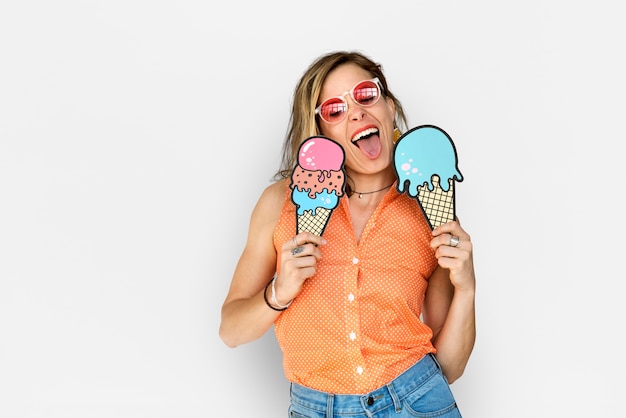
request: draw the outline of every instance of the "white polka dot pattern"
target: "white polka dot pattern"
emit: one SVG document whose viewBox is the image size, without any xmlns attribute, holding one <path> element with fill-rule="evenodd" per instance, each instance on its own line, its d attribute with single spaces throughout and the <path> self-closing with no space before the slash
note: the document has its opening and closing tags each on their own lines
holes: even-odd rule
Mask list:
<svg viewBox="0 0 626 418">
<path fill-rule="evenodd" d="M 285 374 L 289 380 L 319 390 L 336 393 L 364 393 L 382 386 L 403 372 L 426 354 L 435 350 L 431 343 L 432 331 L 419 320 L 428 278 L 438 264 L 430 247 L 431 231 L 417 202 L 391 188 L 386 194 L 366 226 L 358 243 L 355 239 L 349 214 L 348 200 L 345 196 L 334 211 L 324 235 L 329 243 L 321 248 L 322 258 L 318 264 L 316 275 L 308 279 L 301 292 L 275 322 L 276 337 L 283 352 Z M 277 250 L 296 233 L 294 209 L 287 192 L 286 202 L 274 235 L 274 242 Z"/>
</svg>

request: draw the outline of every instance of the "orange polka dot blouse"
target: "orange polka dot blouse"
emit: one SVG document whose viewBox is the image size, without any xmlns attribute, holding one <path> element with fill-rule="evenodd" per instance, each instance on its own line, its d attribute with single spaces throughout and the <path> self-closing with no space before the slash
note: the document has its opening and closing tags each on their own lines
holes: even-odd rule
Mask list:
<svg viewBox="0 0 626 418">
<path fill-rule="evenodd" d="M 394 185 L 385 195 L 366 225 L 359 242 L 355 239 L 349 211 L 349 200 L 344 196 L 333 213 L 324 233 L 328 243 L 321 248 L 322 256 L 315 275 L 306 281 L 301 292 L 294 300 L 290 307 L 279 315 L 274 325 L 277 340 L 282 351 L 284 371 L 288 380 L 317 390 L 339 394 L 362 394 L 383 386 L 409 368 L 429 352 L 436 352 L 431 342 L 432 330 L 420 320 L 421 311 L 428 279 L 438 264 L 430 247 L 431 231 L 417 202 L 406 195 L 397 193 Z M 274 244 L 280 257 L 282 245 L 296 234 L 296 209 L 287 190 L 286 199 L 274 236 Z"/>
</svg>

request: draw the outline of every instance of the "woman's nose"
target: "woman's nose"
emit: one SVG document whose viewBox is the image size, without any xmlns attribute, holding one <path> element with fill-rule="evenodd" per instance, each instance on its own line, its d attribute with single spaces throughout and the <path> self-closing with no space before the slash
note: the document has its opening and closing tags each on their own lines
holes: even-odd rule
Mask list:
<svg viewBox="0 0 626 418">
<path fill-rule="evenodd" d="M 348 111 L 348 118 L 351 120 L 359 120 L 363 118 L 365 114 L 365 110 L 359 105 L 350 97 L 349 96 Z"/>
</svg>

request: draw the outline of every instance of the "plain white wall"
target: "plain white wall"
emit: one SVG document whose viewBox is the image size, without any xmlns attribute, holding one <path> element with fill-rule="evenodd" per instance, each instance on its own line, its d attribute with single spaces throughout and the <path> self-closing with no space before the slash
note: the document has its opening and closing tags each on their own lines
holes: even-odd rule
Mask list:
<svg viewBox="0 0 626 418">
<path fill-rule="evenodd" d="M 492 1 L 285 1 L 62 1 L 1 2 L 0 9 L 0 416 L 14 418 L 285 416 L 289 387 L 282 374 L 280 353 L 271 331 L 254 343 L 230 350 L 218 338 L 220 308 L 245 240 L 250 211 L 277 167 L 294 85 L 314 57 L 335 49 L 359 49 L 383 64 L 392 89 L 405 104 L 412 126 L 428 123 L 440 126 L 453 136 L 465 180 L 457 186 L 458 215 L 476 245 L 478 339 L 465 375 L 452 386 L 465 417 L 615 416 L 621 408 L 625 367 L 623 333 L 624 235 L 621 172 L 626 91 L 622 20 L 616 2 L 534 1 L 519 3 Z"/>
</svg>

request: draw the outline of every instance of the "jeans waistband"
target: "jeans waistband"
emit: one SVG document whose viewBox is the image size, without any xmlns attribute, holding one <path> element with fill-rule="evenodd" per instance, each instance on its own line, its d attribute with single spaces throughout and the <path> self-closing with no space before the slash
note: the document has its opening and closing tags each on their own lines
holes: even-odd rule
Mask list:
<svg viewBox="0 0 626 418">
<path fill-rule="evenodd" d="M 357 413 L 367 410 L 373 413 L 391 406 L 398 412 L 401 408 L 401 400 L 413 392 L 435 374 L 440 372 L 440 367 L 433 355 L 428 354 L 410 368 L 386 385 L 366 394 L 358 395 L 334 394 L 319 391 L 305 387 L 296 383 L 291 383 L 291 398 L 293 403 L 298 403 L 320 412 L 351 413 Z"/>
</svg>

